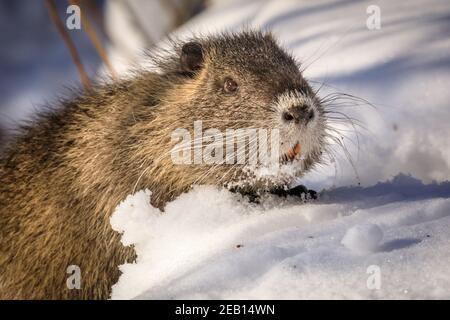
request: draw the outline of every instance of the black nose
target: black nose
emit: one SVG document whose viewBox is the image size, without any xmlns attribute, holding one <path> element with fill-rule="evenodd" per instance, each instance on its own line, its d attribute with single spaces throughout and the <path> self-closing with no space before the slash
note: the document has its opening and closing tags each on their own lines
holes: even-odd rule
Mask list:
<svg viewBox="0 0 450 320">
<path fill-rule="evenodd" d="M 282 116 L 285 121 L 289 122 L 293 121 L 298 124 L 302 123 L 306 124 L 315 118 L 315 113 L 313 109 L 305 105 L 299 105 L 301 106 L 296 106 L 291 108 L 287 111 L 283 112 Z"/>
</svg>

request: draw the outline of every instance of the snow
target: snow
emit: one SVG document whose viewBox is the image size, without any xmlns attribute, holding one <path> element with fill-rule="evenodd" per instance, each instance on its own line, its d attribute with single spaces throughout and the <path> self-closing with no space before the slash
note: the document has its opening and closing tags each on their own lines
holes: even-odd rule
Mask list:
<svg viewBox="0 0 450 320">
<path fill-rule="evenodd" d="M 335 148 L 336 156 L 330 163 L 306 175 L 300 182 L 310 188 L 322 191 L 319 200 L 304 204 L 298 199 L 266 196 L 260 204 L 253 204 L 237 195 L 213 186 L 198 186 L 166 205 L 164 214 L 149 204 L 150 190 L 141 191 L 127 198 L 117 209 L 111 219 L 112 227 L 123 234 L 122 242 L 136 247 L 137 262 L 120 266 L 122 274 L 112 293 L 112 299 L 329 299 L 389 299 L 450 298 L 450 181 L 450 126 L 450 92 L 447 87 L 450 79 L 449 32 L 450 1 L 371 1 L 381 9 L 381 30 L 370 30 L 366 26 L 368 3 L 355 1 L 254 1 L 220 0 L 171 35 L 181 38 L 200 33 L 205 34 L 226 29 L 238 30 L 244 27 L 271 29 L 283 45 L 302 61 L 305 68 L 304 74 L 317 88 L 325 81 L 321 94 L 337 91 L 356 95 L 370 101 L 374 106 L 342 107 L 345 113 L 360 120 L 366 129 L 359 129 L 358 138 L 352 130 L 345 132 L 344 143 L 353 160 L 347 160 L 343 149 Z"/>
<path fill-rule="evenodd" d="M 282 200 L 268 195 L 259 205 L 251 203 L 237 195 L 213 186 L 199 186 L 168 204 L 163 214 L 149 204 L 150 191 L 141 191 L 129 197 L 118 207 L 111 220 L 114 229 L 123 233 L 122 241 L 126 245 L 134 244 L 138 257 L 136 263 L 121 265 L 122 276 L 113 288 L 112 299 L 221 299 L 386 298 L 450 298 L 450 275 L 447 267 L 450 262 L 450 239 L 448 232 L 450 225 L 450 183 L 424 184 L 412 177 L 400 175 L 394 179 L 368 188 L 346 187 L 328 191 L 322 200 L 304 204 L 293 198 Z M 371 265 L 380 268 L 381 285 L 379 290 L 371 290 L 365 285 L 370 275 L 366 272 Z M 420 187 L 421 192 L 416 194 L 404 193 L 405 185 Z M 353 194 L 351 198 L 342 194 Z"/>
<path fill-rule="evenodd" d="M 350 228 L 346 233 L 344 237 L 341 242 L 344 246 L 353 251 L 359 253 L 369 253 L 377 251 L 380 245 L 381 241 L 383 237 L 383 232 L 379 226 L 375 224 L 369 224 L 365 224 L 357 225 Z"/>
</svg>

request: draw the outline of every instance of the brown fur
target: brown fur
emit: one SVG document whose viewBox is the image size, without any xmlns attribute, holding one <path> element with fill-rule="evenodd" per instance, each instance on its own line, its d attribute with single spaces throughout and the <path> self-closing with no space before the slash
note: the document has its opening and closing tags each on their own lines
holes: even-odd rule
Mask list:
<svg viewBox="0 0 450 320">
<path fill-rule="evenodd" d="M 277 46 L 270 35 L 255 33 L 244 33 L 195 40 L 203 45 L 204 60 L 201 68 L 192 74 L 180 73 L 179 58 L 181 46 L 176 44 L 173 55 L 155 59 L 160 72 L 148 71 L 138 72 L 132 79 L 97 86 L 92 93 L 84 93 L 39 116 L 27 127 L 7 149 L 0 161 L 0 299 L 58 299 L 73 298 L 106 299 L 119 276 L 118 265 L 135 260 L 134 249 L 120 245 L 120 235 L 111 229 L 109 219 L 115 207 L 133 191 L 148 188 L 152 191 L 152 203 L 161 208 L 168 201 L 189 189 L 193 182 L 221 184 L 228 168 L 218 167 L 205 176 L 210 167 L 190 165 L 179 166 L 172 164 L 169 152 L 173 145 L 170 134 L 176 128 L 192 128 L 194 120 L 201 119 L 215 128 L 224 129 L 236 126 L 237 121 L 248 120 L 248 123 L 239 123 L 239 127 L 257 125 L 271 127 L 272 112 L 264 106 L 271 104 L 275 95 L 291 88 L 300 88 L 311 95 L 312 91 L 302 77 L 294 60 Z M 81 290 L 66 289 L 66 267 L 77 264 L 81 270 Z M 239 81 L 239 93 L 233 96 L 221 94 L 224 75 L 230 75 Z M 306 161 L 308 167 L 317 161 L 320 151 L 318 147 Z"/>
</svg>

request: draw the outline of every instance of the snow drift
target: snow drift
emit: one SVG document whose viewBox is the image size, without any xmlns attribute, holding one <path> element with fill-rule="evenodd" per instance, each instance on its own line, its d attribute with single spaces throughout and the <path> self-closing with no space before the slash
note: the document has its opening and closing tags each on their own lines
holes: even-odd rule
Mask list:
<svg viewBox="0 0 450 320">
<path fill-rule="evenodd" d="M 121 266 L 122 276 L 113 289 L 113 299 L 255 299 L 352 298 L 450 298 L 450 274 L 447 269 L 450 262 L 450 199 L 436 196 L 450 197 L 450 183 L 425 185 L 411 177 L 400 174 L 391 181 L 367 188 L 347 187 L 322 193 L 322 200 L 302 205 L 297 198 L 282 199 L 268 196 L 259 204 L 253 204 L 238 195 L 210 186 L 198 186 L 167 205 L 164 215 L 149 204 L 150 191 L 142 191 L 128 198 L 118 207 L 111 220 L 114 229 L 123 233 L 122 243 L 135 246 L 138 257 L 136 263 Z M 375 266 L 379 271 L 380 286 L 375 289 L 367 284 L 371 277 L 370 270 Z"/>
</svg>

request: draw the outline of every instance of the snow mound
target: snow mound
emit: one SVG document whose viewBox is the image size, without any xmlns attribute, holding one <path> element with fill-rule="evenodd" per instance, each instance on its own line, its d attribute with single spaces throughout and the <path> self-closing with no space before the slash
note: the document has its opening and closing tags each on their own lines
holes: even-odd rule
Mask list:
<svg viewBox="0 0 450 320">
<path fill-rule="evenodd" d="M 372 224 L 360 224 L 362 225 L 357 225 L 349 229 L 342 240 L 341 243 L 349 249 L 361 253 L 368 253 L 375 252 L 379 246 L 381 241 L 383 237 L 383 233 L 381 229 L 378 225 Z"/>
<path fill-rule="evenodd" d="M 151 191 L 141 191 L 129 197 L 119 205 L 111 219 L 112 228 L 123 233 L 122 240 L 125 245 L 134 245 L 137 253 L 137 262 L 120 266 L 122 274 L 112 293 L 112 299 L 249 299 L 396 298 L 450 298 L 450 273 L 447 268 L 450 263 L 450 183 L 426 185 L 411 177 L 401 175 L 391 180 L 368 188 L 348 187 L 327 191 L 321 200 L 305 204 L 294 198 L 285 199 L 268 196 L 259 204 L 250 203 L 239 195 L 211 186 L 197 186 L 167 205 L 164 213 L 150 205 Z M 374 289 L 367 284 L 374 267 L 379 270 L 381 282 L 379 289 Z M 412 185 L 421 190 L 420 194 L 401 193 Z M 334 201 L 335 195 L 344 200 Z"/>
</svg>

